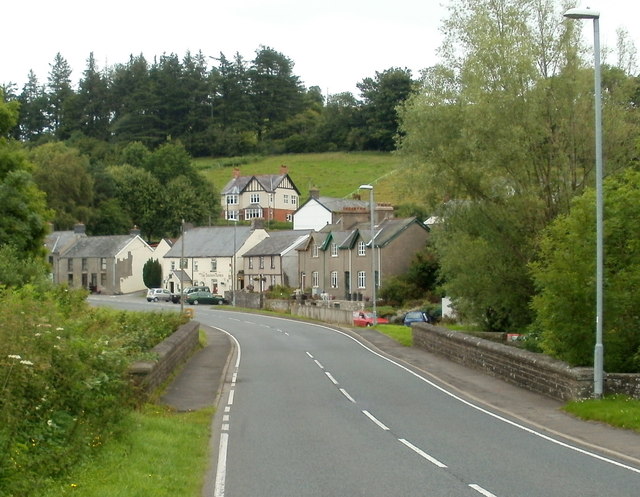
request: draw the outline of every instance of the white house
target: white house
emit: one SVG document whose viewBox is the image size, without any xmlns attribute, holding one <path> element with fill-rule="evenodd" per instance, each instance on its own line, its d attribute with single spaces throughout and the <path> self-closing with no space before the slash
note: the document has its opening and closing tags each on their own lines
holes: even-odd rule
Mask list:
<svg viewBox="0 0 640 497">
<path fill-rule="evenodd" d="M 184 233 L 164 256 L 162 262 L 164 286 L 173 292 L 179 292 L 188 286 L 208 286 L 214 294 L 220 294 L 233 289 L 241 289 L 244 282 L 241 271 L 242 267 L 242 255 L 269 235 L 264 229 L 257 229 L 245 226 L 216 226 L 214 227 L 199 227 L 188 229 Z"/>
</svg>

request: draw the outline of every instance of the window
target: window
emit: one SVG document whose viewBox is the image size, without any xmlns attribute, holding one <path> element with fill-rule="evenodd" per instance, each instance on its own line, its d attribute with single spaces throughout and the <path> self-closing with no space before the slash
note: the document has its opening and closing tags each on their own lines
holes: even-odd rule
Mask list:
<svg viewBox="0 0 640 497">
<path fill-rule="evenodd" d="M 227 210 L 226 213 L 226 218 L 227 220 L 238 221 L 239 217 L 239 211 L 235 210 Z"/>
<path fill-rule="evenodd" d="M 74 274 L 70 273 L 68 275 L 68 285 L 71 286 L 73 285 L 73 275 Z"/>
<path fill-rule="evenodd" d="M 263 217 L 261 208 L 254 208 L 252 209 L 246 209 L 245 212 L 245 220 L 246 220 Z"/>
<path fill-rule="evenodd" d="M 293 215 L 291 213 L 287 213 L 289 214 L 286 214 L 286 221 L 288 222 L 292 222 L 293 220 Z"/>
<path fill-rule="evenodd" d="M 171 271 L 175 270 L 176 268 L 176 261 L 172 260 L 171 259 L 171 263 L 170 265 Z"/>
<path fill-rule="evenodd" d="M 319 257 L 318 248 L 318 246 L 315 242 L 312 247 L 312 257 L 316 258 Z"/>
<path fill-rule="evenodd" d="M 330 282 L 331 288 L 338 288 L 338 275 L 337 271 L 333 271 L 330 275 Z"/>
<path fill-rule="evenodd" d="M 198 271 L 198 262 L 199 261 L 195 260 L 193 262 L 193 269 L 194 271 Z"/>
<path fill-rule="evenodd" d="M 338 257 L 338 247 L 337 243 L 332 243 L 331 246 L 331 257 Z"/>
<path fill-rule="evenodd" d="M 237 205 L 238 203 L 238 195 L 236 194 L 228 194 L 226 197 L 226 201 L 227 205 Z"/>
<path fill-rule="evenodd" d="M 73 259 L 71 258 L 70 257 L 67 261 L 67 267 L 68 271 L 73 271 Z"/>
<path fill-rule="evenodd" d="M 106 271 L 107 265 L 106 258 L 102 258 L 100 259 L 101 271 Z"/>
<path fill-rule="evenodd" d="M 81 259 L 82 263 L 82 271 L 87 271 L 88 269 L 88 263 L 87 258 L 83 258 Z"/>
<path fill-rule="evenodd" d="M 260 202 L 260 194 L 258 193 L 254 193 L 250 194 L 250 203 L 255 204 L 259 204 Z"/>
<path fill-rule="evenodd" d="M 259 256 L 259 269 L 264 269 L 264 256 Z"/>
<path fill-rule="evenodd" d="M 364 241 L 360 241 L 358 244 L 358 256 L 365 256 L 366 254 L 366 245 Z"/>
<path fill-rule="evenodd" d="M 272 254 L 272 256 L 270 256 L 270 267 L 271 269 L 275 269 L 275 258 Z"/>
<path fill-rule="evenodd" d="M 253 269 L 253 259 L 254 258 L 250 257 L 248 259 L 248 265 L 249 269 Z"/>
<path fill-rule="evenodd" d="M 366 272 L 364 271 L 359 271 L 357 275 L 357 280 L 358 288 L 362 289 L 366 288 Z"/>
<path fill-rule="evenodd" d="M 312 286 L 315 287 L 319 287 L 319 274 L 317 271 L 313 271 L 315 272 L 312 272 Z"/>
<path fill-rule="evenodd" d="M 186 258 L 181 258 L 180 263 L 180 268 L 183 269 L 188 269 L 188 259 Z"/>
<path fill-rule="evenodd" d="M 211 259 L 211 270 L 212 272 L 216 272 L 217 270 L 217 259 Z"/>
<path fill-rule="evenodd" d="M 101 273 L 100 278 L 100 286 L 102 287 L 106 287 L 107 281 L 107 277 L 106 273 Z"/>
<path fill-rule="evenodd" d="M 297 204 L 297 196 L 293 195 L 291 197 L 291 203 L 295 205 Z"/>
<path fill-rule="evenodd" d="M 289 196 L 288 194 L 284 194 L 283 197 L 283 202 L 284 204 L 288 204 L 289 202 Z"/>
</svg>

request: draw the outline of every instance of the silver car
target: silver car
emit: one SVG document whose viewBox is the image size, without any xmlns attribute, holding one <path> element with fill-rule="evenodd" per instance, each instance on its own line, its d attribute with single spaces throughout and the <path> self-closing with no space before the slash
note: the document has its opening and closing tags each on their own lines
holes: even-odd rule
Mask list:
<svg viewBox="0 0 640 497">
<path fill-rule="evenodd" d="M 152 288 L 148 290 L 146 298 L 148 302 L 154 302 L 163 301 L 167 302 L 171 301 L 171 293 L 169 290 L 160 288 Z"/>
</svg>

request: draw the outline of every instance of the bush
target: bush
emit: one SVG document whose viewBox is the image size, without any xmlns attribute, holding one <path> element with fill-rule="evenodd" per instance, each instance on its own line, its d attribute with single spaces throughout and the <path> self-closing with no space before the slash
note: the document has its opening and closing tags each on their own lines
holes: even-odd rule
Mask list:
<svg viewBox="0 0 640 497">
<path fill-rule="evenodd" d="M 57 288 L 46 290 L 28 285 L 20 289 L 5 289 L 0 294 L 0 395 L 0 487 L 0 495 L 30 495 L 45 479 L 59 475 L 107 438 L 133 404 L 133 391 L 126 375 L 127 365 L 175 330 L 184 318 L 177 314 L 133 313 L 90 308 L 85 301 L 86 292 Z"/>
</svg>

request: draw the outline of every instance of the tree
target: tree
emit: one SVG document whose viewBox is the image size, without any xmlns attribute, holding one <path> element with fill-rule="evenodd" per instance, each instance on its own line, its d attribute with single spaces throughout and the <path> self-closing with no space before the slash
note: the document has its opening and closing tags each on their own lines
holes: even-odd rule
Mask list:
<svg viewBox="0 0 640 497">
<path fill-rule="evenodd" d="M 87 60 L 87 66 L 79 83 L 77 93 L 72 101 L 75 108 L 75 122 L 70 124 L 71 130 L 78 130 L 88 137 L 104 140 L 109 138 L 110 113 L 108 80 L 99 72 L 92 51 Z"/>
<path fill-rule="evenodd" d="M 162 267 L 160 263 L 157 259 L 150 259 L 143 265 L 143 282 L 147 288 L 158 288 L 162 287 Z"/>
<path fill-rule="evenodd" d="M 424 72 L 419 92 L 411 96 L 402 112 L 401 152 L 407 161 L 406 188 L 422 192 L 427 206 L 445 222 L 442 228 L 432 231 L 442 266 L 446 289 L 469 319 L 491 327 L 524 332 L 532 319 L 530 301 L 535 289 L 527 265 L 534 258 L 538 234 L 557 214 L 567 212 L 572 197 L 581 193 L 593 178 L 593 75 L 580 63 L 577 24 L 563 22 L 561 12 L 555 11 L 551 3 L 522 0 L 459 0 L 451 6 L 451 16 L 444 22 L 445 40 L 440 50 L 443 63 Z M 605 98 L 605 133 L 615 138 L 607 142 L 608 168 L 613 171 L 630 163 L 634 113 L 629 104 L 631 96 L 627 85 L 619 85 Z"/>
<path fill-rule="evenodd" d="M 7 137 L 18 121 L 19 109 L 18 101 L 4 102 L 4 94 L 0 92 L 0 204 L 3 210 L 3 214 L 0 218 L 0 247 L 10 246 L 25 258 L 42 256 L 45 236 L 47 231 L 47 222 L 50 218 L 51 213 L 47 210 L 44 193 L 38 189 L 30 173 L 32 165 L 28 163 L 27 156 L 20 143 Z"/>
<path fill-rule="evenodd" d="M 20 120 L 19 118 L 20 137 L 26 141 L 34 141 L 46 134 L 48 130 L 48 125 L 46 115 L 48 100 L 44 87 L 39 84 L 36 76 L 33 71 L 29 71 L 28 80 L 23 89 L 19 97 L 20 106 Z"/>
<path fill-rule="evenodd" d="M 357 84 L 363 98 L 361 110 L 363 122 L 363 127 L 358 131 L 363 135 L 363 149 L 373 150 L 390 151 L 395 149 L 395 138 L 398 133 L 399 123 L 397 109 L 411 94 L 414 84 L 410 69 L 390 68 L 381 73 L 376 72 L 375 78 L 366 78 Z"/>
<path fill-rule="evenodd" d="M 70 134 L 70 124 L 67 119 L 69 100 L 74 94 L 71 84 L 71 75 L 72 71 L 67 61 L 63 58 L 61 54 L 57 53 L 52 64 L 50 64 L 50 69 L 47 86 L 49 127 L 58 139 L 68 138 Z"/>
<path fill-rule="evenodd" d="M 93 199 L 93 181 L 88 169 L 89 161 L 87 157 L 80 155 L 76 149 L 68 147 L 59 141 L 39 146 L 30 153 L 30 158 L 36 166 L 33 176 L 40 189 L 47 194 L 47 206 L 55 212 L 54 224 L 57 230 L 69 230 L 78 222 L 87 223 L 91 215 L 91 210 Z"/>
<path fill-rule="evenodd" d="M 592 366 L 595 341 L 595 192 L 591 188 L 574 200 L 570 213 L 556 219 L 545 231 L 541 244 L 539 259 L 531 264 L 535 282 L 539 291 L 533 301 L 533 307 L 536 312 L 534 327 L 541 336 L 541 347 L 546 352 L 575 366 Z M 640 217 L 637 212 L 640 201 L 640 171 L 629 169 L 622 174 L 609 177 L 604 182 L 604 202 L 606 213 L 604 240 L 606 253 L 603 337 L 605 370 L 612 372 L 640 373 L 640 326 L 638 318 L 640 295 L 633 290 L 640 284 Z"/>
</svg>

